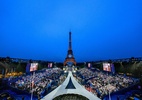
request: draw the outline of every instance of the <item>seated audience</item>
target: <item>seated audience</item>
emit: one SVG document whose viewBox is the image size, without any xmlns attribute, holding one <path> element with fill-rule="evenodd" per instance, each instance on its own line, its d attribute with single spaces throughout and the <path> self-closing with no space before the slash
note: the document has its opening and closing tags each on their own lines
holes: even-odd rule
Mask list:
<svg viewBox="0 0 142 100">
<path fill-rule="evenodd" d="M 83 68 L 79 70 L 78 69 L 79 75 L 84 81 L 85 79 L 85 88 L 89 91 L 101 98 L 104 96 L 109 94 L 110 93 L 115 92 L 121 90 L 119 89 L 127 88 L 132 85 L 133 85 L 138 82 L 138 79 L 133 78 L 131 77 L 115 74 L 116 75 L 111 75 L 107 73 L 101 71 L 95 70 L 97 71 L 90 71 L 92 70 L 85 68 Z"/>
</svg>

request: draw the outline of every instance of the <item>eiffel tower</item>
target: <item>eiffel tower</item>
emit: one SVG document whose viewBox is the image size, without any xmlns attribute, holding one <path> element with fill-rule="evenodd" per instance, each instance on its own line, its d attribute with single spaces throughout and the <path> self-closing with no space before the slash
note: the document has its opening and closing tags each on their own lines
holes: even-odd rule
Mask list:
<svg viewBox="0 0 142 100">
<path fill-rule="evenodd" d="M 71 34 L 73 33 L 69 32 L 69 46 L 67 54 L 67 58 L 66 56 L 64 63 L 64 66 L 68 64 L 69 63 L 74 63 L 72 64 L 76 65 L 76 62 L 74 56 L 73 55 L 72 46 L 71 42 L 72 44 L 71 38 Z"/>
</svg>

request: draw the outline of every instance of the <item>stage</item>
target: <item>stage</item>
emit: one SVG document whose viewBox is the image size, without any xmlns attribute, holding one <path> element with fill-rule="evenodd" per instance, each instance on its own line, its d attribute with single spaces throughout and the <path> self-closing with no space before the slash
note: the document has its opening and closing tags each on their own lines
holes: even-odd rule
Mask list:
<svg viewBox="0 0 142 100">
<path fill-rule="evenodd" d="M 68 75 L 64 82 L 54 90 L 50 93 L 41 99 L 42 100 L 51 100 L 58 96 L 66 94 L 77 94 L 85 97 L 89 99 L 90 100 L 101 100 L 101 99 L 97 97 L 93 94 L 88 91 L 82 86 L 77 82 L 73 76 L 71 70 L 70 72 L 69 70 Z"/>
</svg>

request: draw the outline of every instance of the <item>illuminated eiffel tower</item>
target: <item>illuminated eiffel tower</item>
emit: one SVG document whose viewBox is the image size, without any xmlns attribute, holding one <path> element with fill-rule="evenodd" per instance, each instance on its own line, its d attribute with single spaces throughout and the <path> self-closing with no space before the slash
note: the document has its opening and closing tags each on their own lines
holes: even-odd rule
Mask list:
<svg viewBox="0 0 142 100">
<path fill-rule="evenodd" d="M 74 56 L 73 55 L 72 46 L 71 42 L 72 44 L 71 37 L 71 32 L 69 32 L 69 46 L 67 54 L 67 58 L 66 56 L 64 63 L 64 66 L 68 64 L 69 63 L 74 63 L 72 64 L 76 65 L 76 62 Z"/>
</svg>

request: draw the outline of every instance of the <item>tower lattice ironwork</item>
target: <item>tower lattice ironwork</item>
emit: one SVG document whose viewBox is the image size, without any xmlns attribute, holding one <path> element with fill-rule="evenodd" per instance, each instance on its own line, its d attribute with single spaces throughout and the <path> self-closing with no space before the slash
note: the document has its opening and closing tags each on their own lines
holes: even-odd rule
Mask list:
<svg viewBox="0 0 142 100">
<path fill-rule="evenodd" d="M 66 56 L 64 63 L 64 66 L 67 65 L 68 62 L 72 62 L 75 66 L 76 64 L 76 63 L 75 59 L 73 55 L 72 47 L 72 43 L 71 34 L 73 33 L 69 32 L 69 46 L 67 54 L 67 58 Z"/>
</svg>

